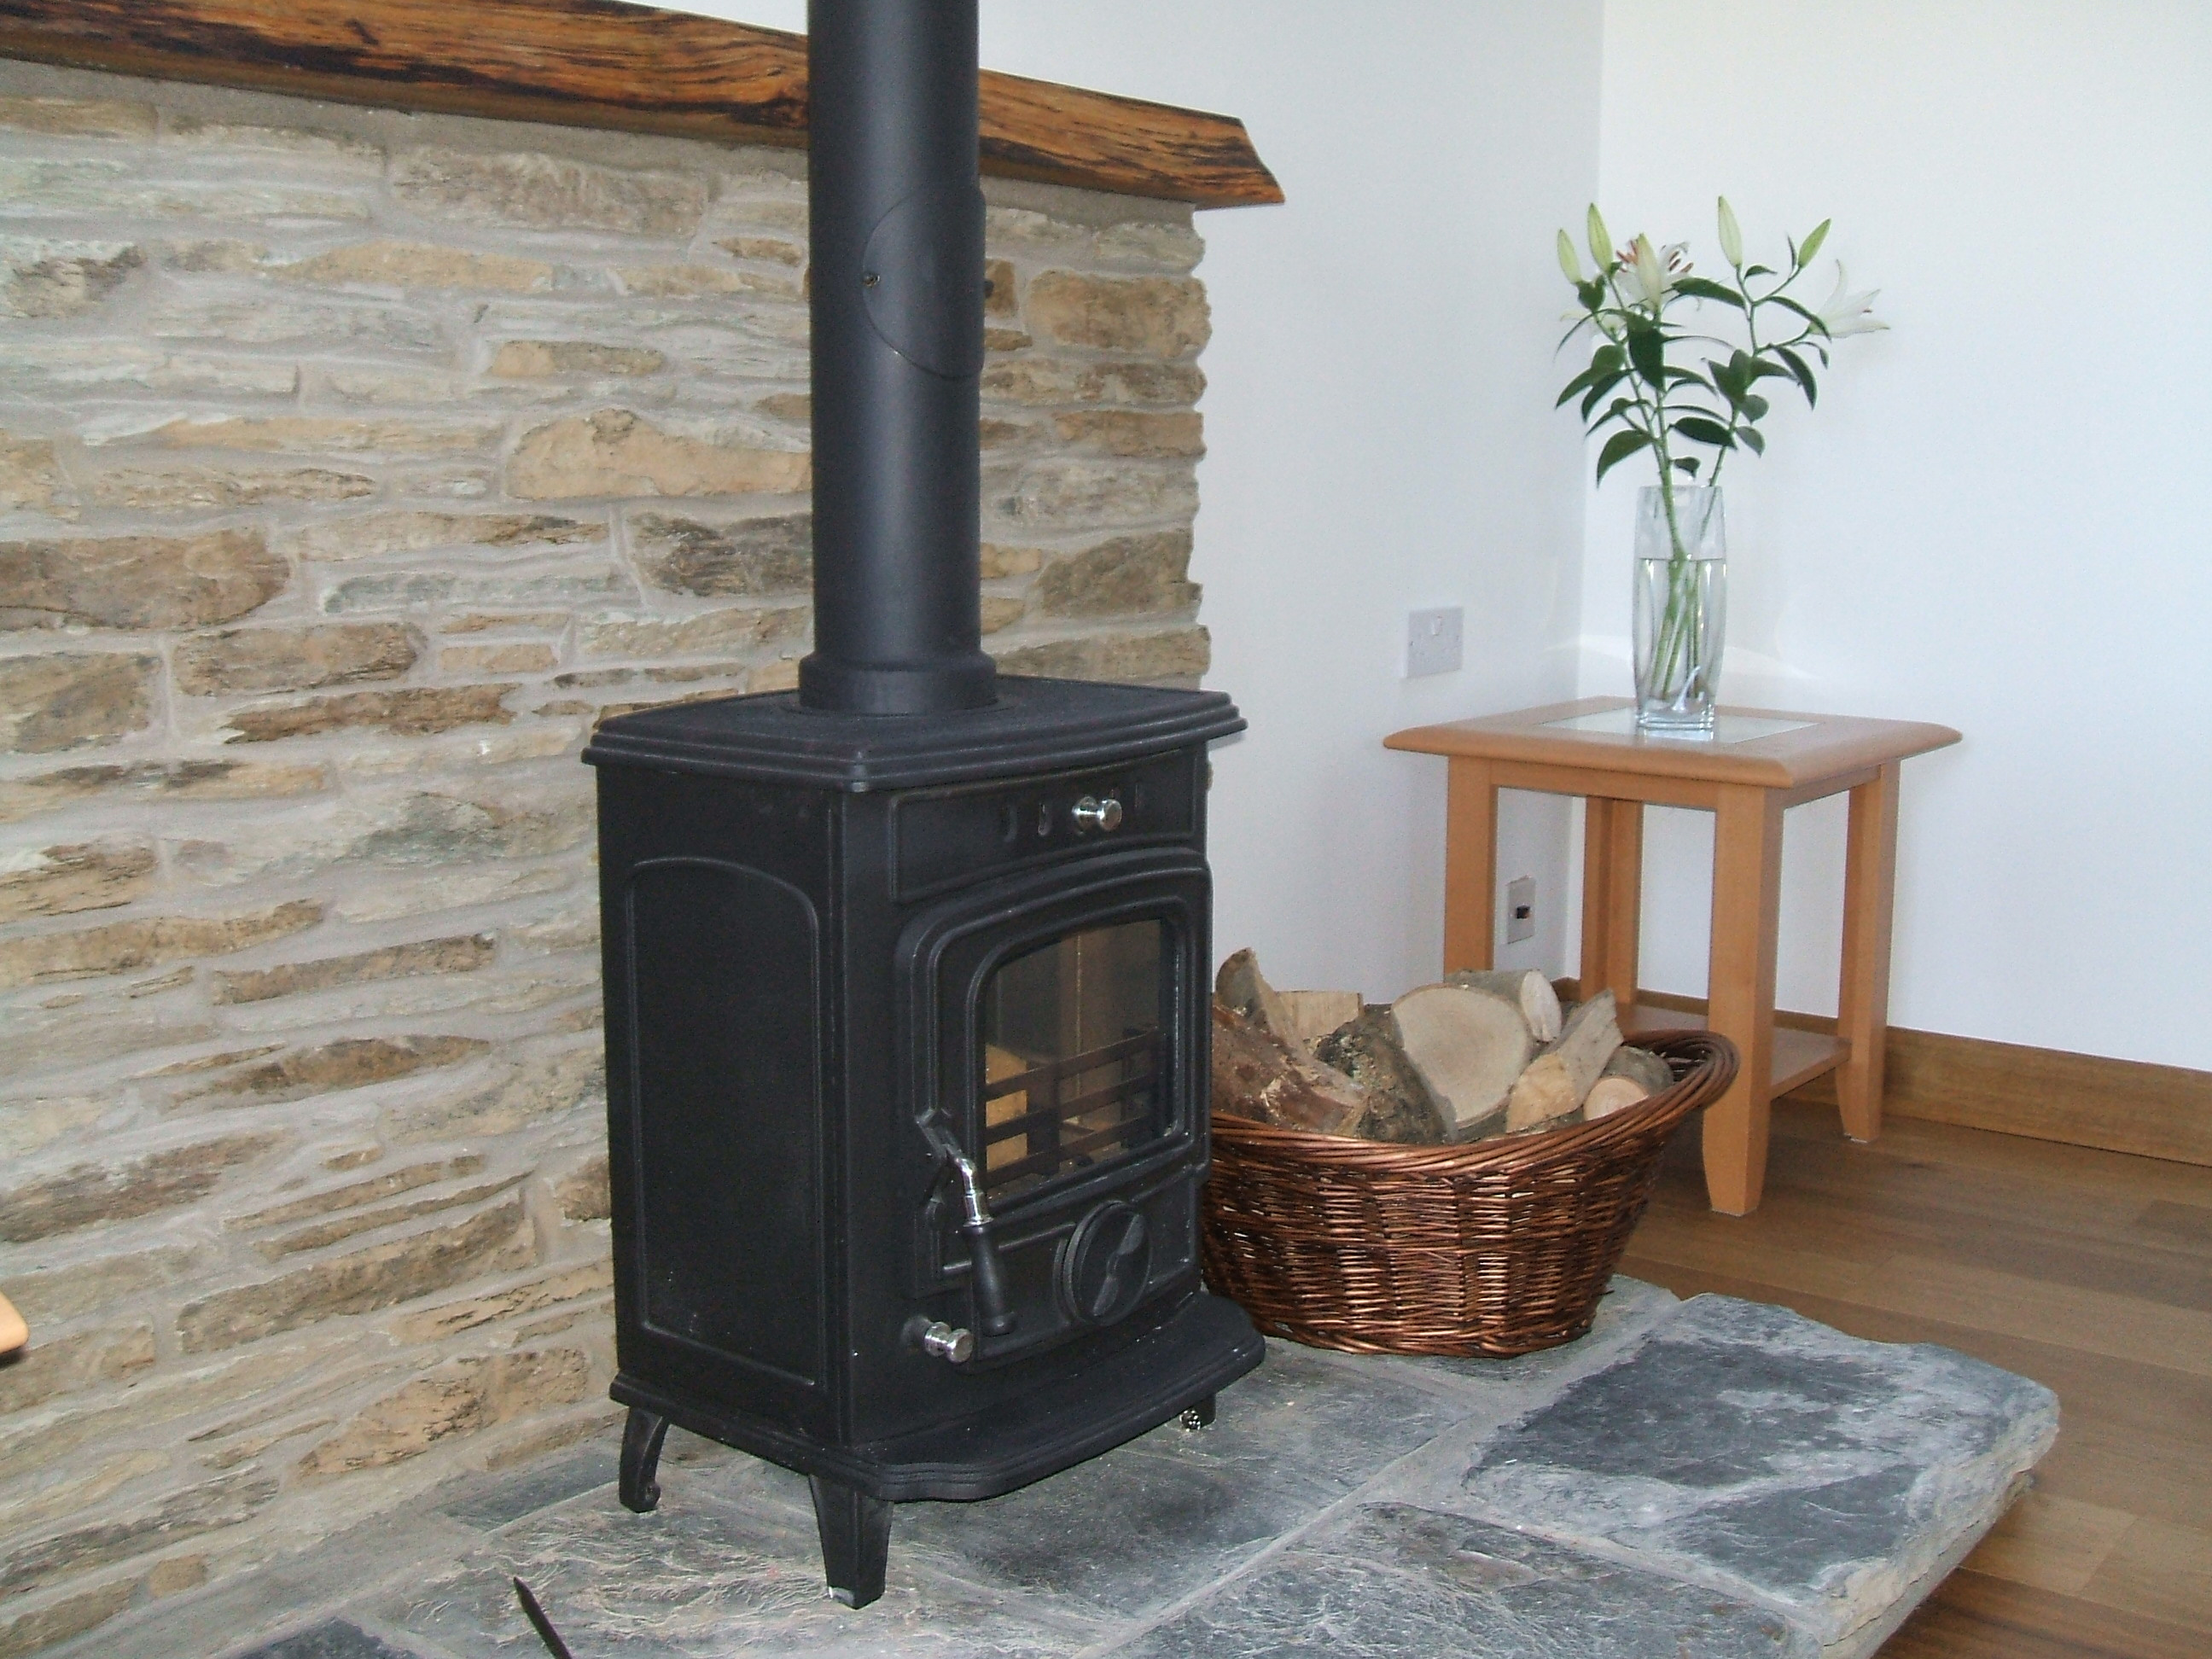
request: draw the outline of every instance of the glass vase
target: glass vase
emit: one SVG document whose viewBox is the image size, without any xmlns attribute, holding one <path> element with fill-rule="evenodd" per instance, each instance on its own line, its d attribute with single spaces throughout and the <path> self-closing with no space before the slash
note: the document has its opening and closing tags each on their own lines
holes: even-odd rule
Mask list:
<svg viewBox="0 0 2212 1659">
<path fill-rule="evenodd" d="M 1644 732 L 1687 737 L 1708 737 L 1712 733 L 1726 619 L 1726 549 L 1722 493 L 1717 488 L 1679 485 L 1641 488 L 1637 504 L 1633 612 L 1637 725 Z"/>
</svg>

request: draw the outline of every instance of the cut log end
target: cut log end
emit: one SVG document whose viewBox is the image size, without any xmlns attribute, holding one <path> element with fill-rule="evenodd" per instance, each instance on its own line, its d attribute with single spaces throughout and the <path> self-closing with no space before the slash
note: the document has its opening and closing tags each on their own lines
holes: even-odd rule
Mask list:
<svg viewBox="0 0 2212 1659">
<path fill-rule="evenodd" d="M 1517 1003 L 1491 992 L 1442 984 L 1420 988 L 1399 999 L 1390 1011 L 1391 1036 L 1441 1109 L 1451 1139 L 1472 1136 L 1506 1103 L 1535 1046 Z"/>
<path fill-rule="evenodd" d="M 1622 1074 L 1603 1077 L 1594 1086 L 1583 1103 L 1583 1115 L 1586 1121 L 1596 1121 L 1650 1097 L 1650 1093 L 1635 1079 Z"/>
</svg>

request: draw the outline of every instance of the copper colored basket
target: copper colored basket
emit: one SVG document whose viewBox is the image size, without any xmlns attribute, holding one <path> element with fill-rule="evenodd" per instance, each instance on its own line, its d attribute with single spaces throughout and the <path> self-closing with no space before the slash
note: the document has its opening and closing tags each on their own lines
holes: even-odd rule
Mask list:
<svg viewBox="0 0 2212 1659">
<path fill-rule="evenodd" d="M 1737 1074 L 1738 1056 L 1728 1040 L 1700 1031 L 1637 1039 L 1667 1059 L 1677 1077 L 1673 1087 L 1596 1122 L 1462 1146 L 1404 1146 L 1326 1136 L 1216 1115 L 1212 1119 L 1213 1169 L 1205 1196 L 1202 1252 L 1207 1285 L 1243 1305 L 1262 1333 L 1343 1351 L 1504 1357 L 1553 1346 L 1583 1336 L 1652 1189 L 1662 1147 L 1686 1116 L 1717 1099 Z"/>
</svg>

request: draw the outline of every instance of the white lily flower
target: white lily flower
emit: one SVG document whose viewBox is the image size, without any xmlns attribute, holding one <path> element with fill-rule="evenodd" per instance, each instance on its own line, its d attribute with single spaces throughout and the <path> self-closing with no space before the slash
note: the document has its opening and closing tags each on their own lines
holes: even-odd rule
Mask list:
<svg viewBox="0 0 2212 1659">
<path fill-rule="evenodd" d="M 1656 308 L 1663 301 L 1667 287 L 1665 270 L 1659 255 L 1647 236 L 1638 235 L 1632 245 L 1625 274 L 1632 274 L 1644 302 Z"/>
<path fill-rule="evenodd" d="M 1816 312 L 1831 338 L 1887 330 L 1888 324 L 1871 315 L 1871 306 L 1880 289 L 1850 293 L 1844 265 L 1838 261 L 1836 288 Z"/>
<path fill-rule="evenodd" d="M 1647 236 L 1639 235 L 1621 255 L 1624 276 L 1632 277 L 1632 295 L 1656 310 L 1681 276 L 1690 274 L 1692 267 L 1685 257 L 1687 243 L 1675 243 L 1655 250 Z"/>
</svg>

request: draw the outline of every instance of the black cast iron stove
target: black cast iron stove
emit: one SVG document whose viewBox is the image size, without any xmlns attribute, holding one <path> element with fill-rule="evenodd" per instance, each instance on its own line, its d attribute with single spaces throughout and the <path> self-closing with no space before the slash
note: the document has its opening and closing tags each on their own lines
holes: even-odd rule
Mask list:
<svg viewBox="0 0 2212 1659">
<path fill-rule="evenodd" d="M 983 207 L 976 175 L 976 0 L 814 0 L 810 15 L 816 641 L 796 691 L 649 710 L 604 723 L 585 754 L 599 775 L 618 1375 L 612 1395 L 630 1407 L 620 1476 L 624 1504 L 653 1509 L 660 1443 L 671 1422 L 810 1475 L 830 1587 L 854 1607 L 881 1595 L 893 1503 L 991 1498 L 1089 1458 L 1182 1413 L 1209 1420 L 1215 1391 L 1260 1363 L 1263 1348 L 1242 1311 L 1200 1289 L 1195 1228 L 1206 1174 L 1210 885 L 1205 854 L 1206 744 L 1243 726 L 1224 696 L 997 675 L 980 646 L 977 416 L 983 323 Z"/>
</svg>

